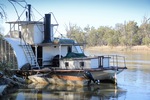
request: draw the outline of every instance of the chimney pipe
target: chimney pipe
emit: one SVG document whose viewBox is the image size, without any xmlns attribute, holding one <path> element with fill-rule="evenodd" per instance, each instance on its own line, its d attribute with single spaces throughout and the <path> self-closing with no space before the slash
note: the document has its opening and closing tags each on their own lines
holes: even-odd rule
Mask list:
<svg viewBox="0 0 150 100">
<path fill-rule="evenodd" d="M 28 4 L 28 21 L 31 21 L 31 6 L 32 5 Z"/>
<path fill-rule="evenodd" d="M 44 23 L 44 39 L 43 43 L 48 43 L 52 42 L 51 39 L 51 14 L 45 14 Z"/>
</svg>

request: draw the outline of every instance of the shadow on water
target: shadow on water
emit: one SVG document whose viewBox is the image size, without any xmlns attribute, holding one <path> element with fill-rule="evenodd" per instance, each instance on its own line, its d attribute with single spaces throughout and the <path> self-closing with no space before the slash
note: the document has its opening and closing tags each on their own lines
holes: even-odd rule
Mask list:
<svg viewBox="0 0 150 100">
<path fill-rule="evenodd" d="M 50 85 L 33 84 L 28 86 L 28 89 L 19 89 L 14 93 L 7 95 L 1 98 L 1 99 L 10 100 L 27 100 L 25 99 L 38 100 L 36 99 L 41 100 L 86 100 L 84 99 L 91 100 L 107 100 L 112 99 L 125 98 L 126 91 L 112 84 L 103 84 L 84 87 L 65 86 L 51 85 Z"/>
</svg>

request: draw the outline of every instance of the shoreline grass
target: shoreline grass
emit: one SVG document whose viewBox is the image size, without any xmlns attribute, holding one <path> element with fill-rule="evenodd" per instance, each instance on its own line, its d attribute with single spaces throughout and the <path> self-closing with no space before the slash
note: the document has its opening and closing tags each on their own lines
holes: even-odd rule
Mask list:
<svg viewBox="0 0 150 100">
<path fill-rule="evenodd" d="M 109 46 L 97 46 L 89 47 L 85 48 L 85 50 L 92 51 L 99 51 L 112 52 L 127 52 L 140 53 L 149 53 L 150 55 L 150 47 L 143 45 L 141 46 L 133 46 L 130 48 L 131 47 L 121 46 L 117 46 L 113 47 Z"/>
</svg>

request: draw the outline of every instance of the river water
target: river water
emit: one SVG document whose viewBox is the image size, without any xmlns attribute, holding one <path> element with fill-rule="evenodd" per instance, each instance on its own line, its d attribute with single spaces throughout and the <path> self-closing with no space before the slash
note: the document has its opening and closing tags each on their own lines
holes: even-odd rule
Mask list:
<svg viewBox="0 0 150 100">
<path fill-rule="evenodd" d="M 0 99 L 9 100 L 25 100 L 29 99 L 34 100 L 80 100 L 150 100 L 150 54 L 142 53 L 135 53 L 123 52 L 125 53 L 119 52 L 94 52 L 86 51 L 86 53 L 91 54 L 97 55 L 104 54 L 110 54 L 110 55 L 114 54 L 114 55 L 118 54 L 126 57 L 126 65 L 128 69 L 117 75 L 117 86 L 107 83 L 107 84 L 102 83 L 99 85 L 93 85 L 89 87 L 76 87 L 66 86 L 46 85 L 38 85 L 33 84 L 29 86 L 25 89 L 19 89 L 15 92 L 4 96 Z"/>
</svg>

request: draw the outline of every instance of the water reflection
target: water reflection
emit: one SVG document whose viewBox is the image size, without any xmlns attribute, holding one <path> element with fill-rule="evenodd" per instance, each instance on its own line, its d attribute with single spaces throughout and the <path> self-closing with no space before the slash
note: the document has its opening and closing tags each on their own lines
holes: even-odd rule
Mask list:
<svg viewBox="0 0 150 100">
<path fill-rule="evenodd" d="M 115 86 L 112 84 L 105 84 L 95 85 L 88 87 L 79 87 L 67 86 L 49 85 L 31 84 L 33 85 L 29 85 L 28 89 L 20 89 L 18 90 L 14 93 L 10 94 L 7 96 L 3 97 L 3 99 L 20 100 L 24 100 L 28 99 L 35 100 L 86 100 L 84 99 L 91 100 L 102 100 L 122 98 L 123 95 L 123 98 L 126 93 L 126 91 L 120 88 Z"/>
</svg>

